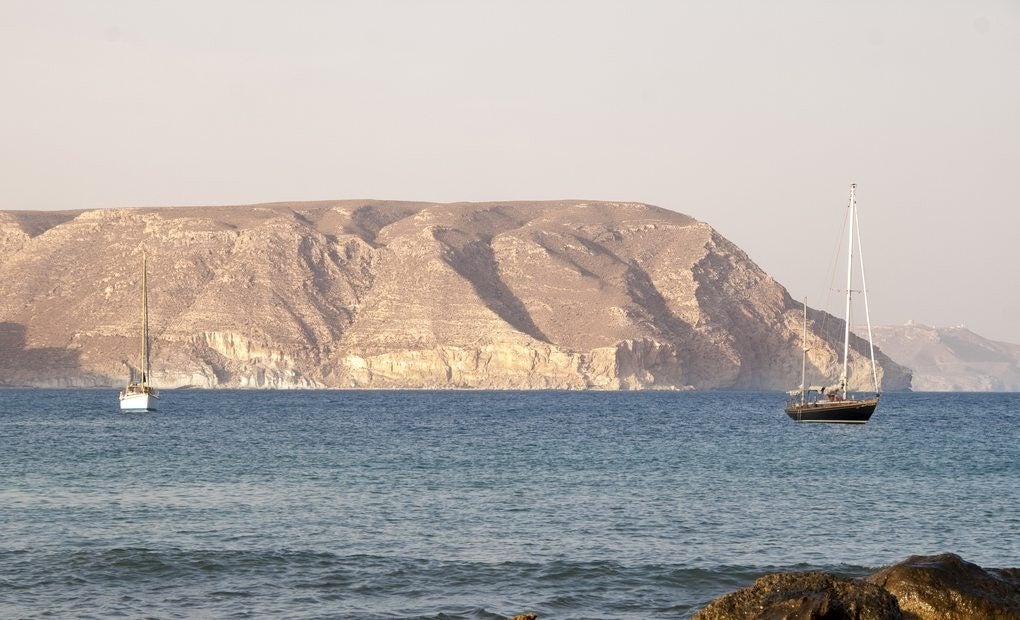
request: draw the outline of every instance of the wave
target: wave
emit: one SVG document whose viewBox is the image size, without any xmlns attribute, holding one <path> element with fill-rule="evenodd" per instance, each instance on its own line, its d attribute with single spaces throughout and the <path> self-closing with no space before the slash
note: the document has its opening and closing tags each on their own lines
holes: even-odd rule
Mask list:
<svg viewBox="0 0 1020 620">
<path fill-rule="evenodd" d="M 198 611 L 227 617 L 240 614 L 315 616 L 341 615 L 358 618 L 499 618 L 531 610 L 543 617 L 685 617 L 718 595 L 749 584 L 766 573 L 794 570 L 825 570 L 856 577 L 874 571 L 872 566 L 691 566 L 657 563 L 630 565 L 612 561 L 493 562 L 444 560 L 375 555 L 344 555 L 308 550 L 200 550 L 127 547 L 65 551 L 0 551 L 0 598 L 11 601 L 10 613 L 27 618 L 45 613 L 60 615 L 152 615 L 187 618 Z"/>
</svg>

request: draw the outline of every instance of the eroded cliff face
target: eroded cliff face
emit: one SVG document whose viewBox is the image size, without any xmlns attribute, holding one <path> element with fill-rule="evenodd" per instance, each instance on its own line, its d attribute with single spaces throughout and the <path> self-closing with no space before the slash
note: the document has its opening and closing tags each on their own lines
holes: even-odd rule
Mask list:
<svg viewBox="0 0 1020 620">
<path fill-rule="evenodd" d="M 51 213 L 0 211 L 0 385 L 119 386 L 138 361 L 140 261 L 143 246 L 148 254 L 152 379 L 159 386 L 290 388 L 337 387 L 639 389 L 788 388 L 800 383 L 801 309 L 780 285 L 706 224 L 668 210 L 634 203 L 568 202 L 448 204 L 344 201 L 205 208 L 117 209 Z M 809 325 L 810 364 L 818 382 L 837 373 L 842 322 L 812 310 Z M 887 390 L 909 387 L 908 373 L 882 355 L 880 374 Z M 853 383 L 870 384 L 866 349 L 858 341 L 852 354 Z"/>
<path fill-rule="evenodd" d="M 913 371 L 913 389 L 921 391 L 1020 391 L 1020 345 L 990 340 L 975 333 L 962 326 L 937 328 L 911 322 L 901 326 L 877 326 L 874 331 L 875 341 Z"/>
</svg>

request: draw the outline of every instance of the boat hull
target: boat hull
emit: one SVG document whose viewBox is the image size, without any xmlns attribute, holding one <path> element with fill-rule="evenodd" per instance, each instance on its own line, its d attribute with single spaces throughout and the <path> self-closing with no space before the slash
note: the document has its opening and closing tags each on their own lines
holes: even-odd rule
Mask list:
<svg viewBox="0 0 1020 620">
<path fill-rule="evenodd" d="M 134 394 L 121 395 L 120 400 L 120 410 L 123 412 L 143 412 L 155 410 L 154 396 L 150 393 L 136 393 Z"/>
<path fill-rule="evenodd" d="M 862 424 L 868 422 L 878 405 L 878 399 L 861 400 L 825 401 L 801 404 L 797 403 L 788 405 L 785 411 L 791 419 L 800 422 L 825 423 Z"/>
</svg>

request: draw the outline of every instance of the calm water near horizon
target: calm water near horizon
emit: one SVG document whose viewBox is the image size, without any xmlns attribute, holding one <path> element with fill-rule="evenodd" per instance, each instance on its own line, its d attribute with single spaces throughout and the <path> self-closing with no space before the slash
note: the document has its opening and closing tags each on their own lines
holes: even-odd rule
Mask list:
<svg viewBox="0 0 1020 620">
<path fill-rule="evenodd" d="M 766 392 L 228 391 L 164 391 L 156 414 L 120 414 L 115 390 L 34 390 L 0 389 L 0 617 L 494 618 L 533 610 L 542 618 L 686 618 L 708 601 L 772 571 L 817 569 L 862 576 L 912 555 L 951 551 L 985 567 L 1020 566 L 1020 394 L 889 393 L 865 426 L 796 424 L 783 413 L 784 394 Z"/>
</svg>

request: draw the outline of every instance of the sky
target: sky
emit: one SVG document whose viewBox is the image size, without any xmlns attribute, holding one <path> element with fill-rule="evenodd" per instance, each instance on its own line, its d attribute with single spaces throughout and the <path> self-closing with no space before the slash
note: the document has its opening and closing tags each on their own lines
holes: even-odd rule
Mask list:
<svg viewBox="0 0 1020 620">
<path fill-rule="evenodd" d="M 818 1 L 365 1 L 156 0 L 0 1 L 0 210 L 35 210 L 228 204 L 360 198 L 445 202 L 574 199 L 641 201 L 687 214 L 714 226 L 799 299 L 831 311 L 833 259 L 851 181 L 856 183 L 872 319 L 877 324 L 963 325 L 988 338 L 1020 344 L 1020 0 Z"/>
</svg>

